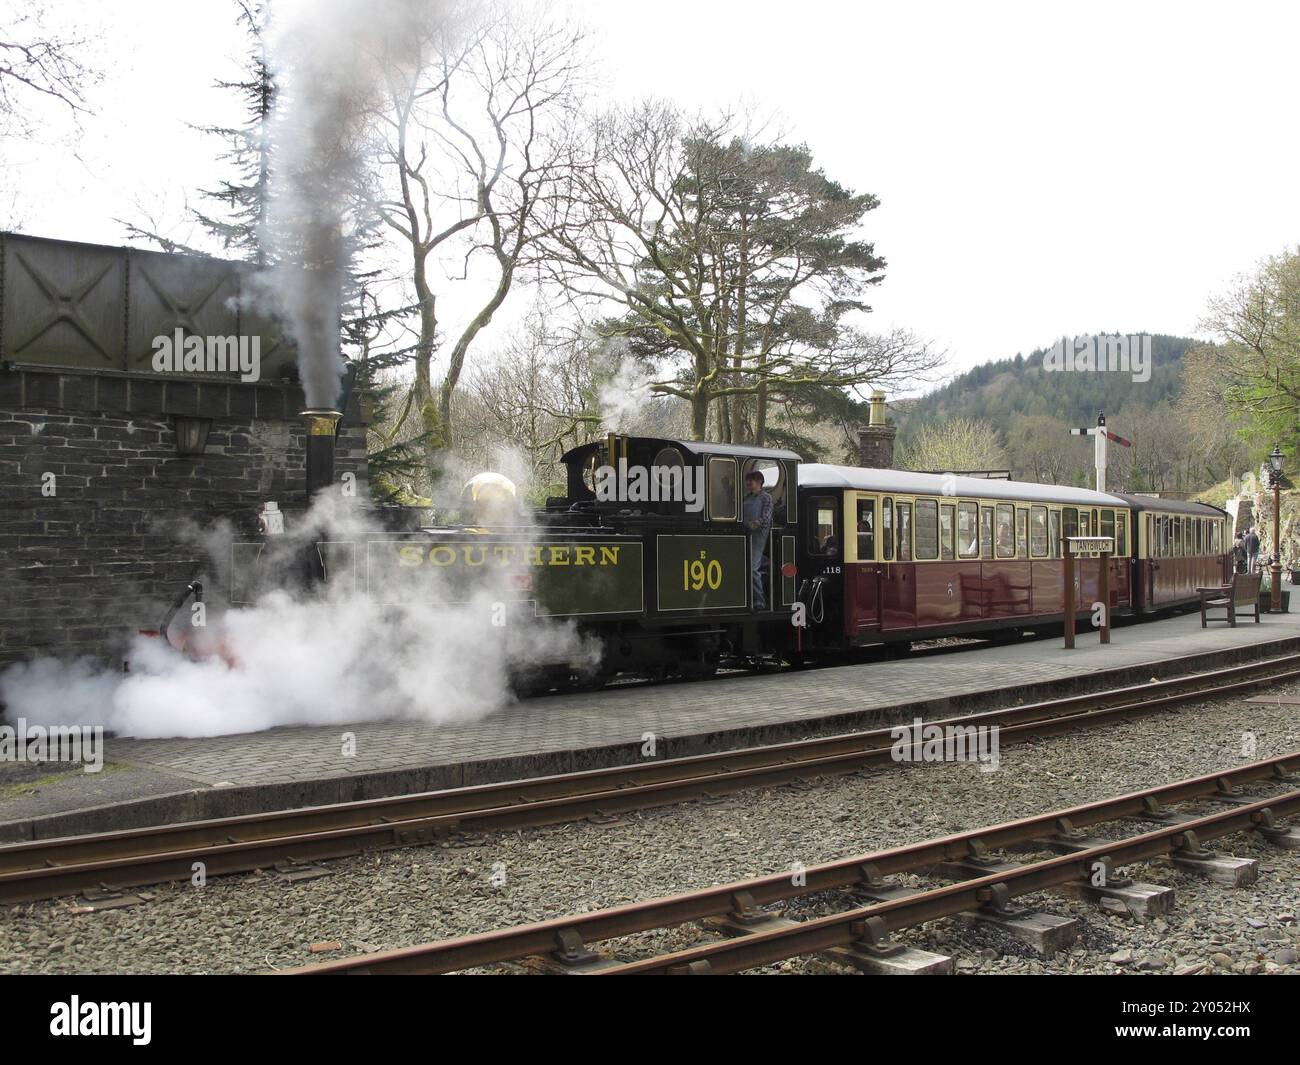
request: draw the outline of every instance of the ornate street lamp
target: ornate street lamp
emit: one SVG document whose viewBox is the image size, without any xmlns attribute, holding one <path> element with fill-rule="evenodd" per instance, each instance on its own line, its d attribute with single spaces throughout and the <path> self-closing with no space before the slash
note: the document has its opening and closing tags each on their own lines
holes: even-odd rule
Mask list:
<svg viewBox="0 0 1300 1065">
<path fill-rule="evenodd" d="M 1274 497 L 1273 516 L 1273 543 L 1274 549 L 1271 567 L 1271 601 L 1270 612 L 1278 613 L 1282 611 L 1281 588 L 1280 501 L 1280 491 L 1282 476 L 1283 454 L 1276 444 L 1269 456 L 1269 468 Z"/>
</svg>

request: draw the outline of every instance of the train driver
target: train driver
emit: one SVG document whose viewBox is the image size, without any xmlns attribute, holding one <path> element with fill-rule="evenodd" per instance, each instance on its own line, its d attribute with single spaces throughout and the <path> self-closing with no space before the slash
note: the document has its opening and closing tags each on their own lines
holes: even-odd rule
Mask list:
<svg viewBox="0 0 1300 1065">
<path fill-rule="evenodd" d="M 743 518 L 749 536 L 755 609 L 766 610 L 766 600 L 762 579 L 762 563 L 766 550 L 769 533 L 773 522 L 774 504 L 772 497 L 764 488 L 763 472 L 752 470 L 745 475 L 746 494 L 743 503 Z"/>
</svg>

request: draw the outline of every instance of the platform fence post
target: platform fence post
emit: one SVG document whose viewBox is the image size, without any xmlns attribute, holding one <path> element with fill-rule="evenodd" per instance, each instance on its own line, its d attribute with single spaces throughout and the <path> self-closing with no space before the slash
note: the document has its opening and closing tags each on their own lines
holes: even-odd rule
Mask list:
<svg viewBox="0 0 1300 1065">
<path fill-rule="evenodd" d="M 1073 649 L 1075 645 L 1075 636 L 1076 612 L 1074 586 L 1074 560 L 1070 550 L 1069 540 L 1063 537 L 1062 544 L 1064 595 L 1064 645 L 1066 649 Z"/>
</svg>

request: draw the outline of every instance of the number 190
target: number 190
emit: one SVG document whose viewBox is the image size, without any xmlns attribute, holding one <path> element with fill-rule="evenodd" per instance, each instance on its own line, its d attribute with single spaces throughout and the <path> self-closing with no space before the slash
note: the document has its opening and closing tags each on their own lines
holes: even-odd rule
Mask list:
<svg viewBox="0 0 1300 1065">
<path fill-rule="evenodd" d="M 683 589 L 689 591 L 700 591 L 706 586 L 713 591 L 719 589 L 722 583 L 723 571 L 721 563 L 716 560 L 711 560 L 706 563 L 701 559 L 683 560 Z"/>
</svg>

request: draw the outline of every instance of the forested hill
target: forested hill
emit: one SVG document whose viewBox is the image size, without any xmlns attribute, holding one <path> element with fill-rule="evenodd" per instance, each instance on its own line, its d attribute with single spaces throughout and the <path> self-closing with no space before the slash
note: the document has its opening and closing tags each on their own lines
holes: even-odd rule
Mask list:
<svg viewBox="0 0 1300 1065">
<path fill-rule="evenodd" d="M 1046 349 L 981 365 L 960 375 L 941 388 L 895 409 L 900 445 L 912 441 L 922 426 L 960 417 L 986 420 L 1005 431 L 1019 416 L 1044 415 L 1077 426 L 1093 425 L 1099 408 L 1113 415 L 1133 401 L 1145 408 L 1175 401 L 1180 387 L 1182 357 L 1194 341 L 1188 338 L 1151 334 L 1152 372 L 1148 381 L 1134 381 L 1132 373 L 1105 371 L 1050 372 L 1042 369 Z"/>
</svg>

